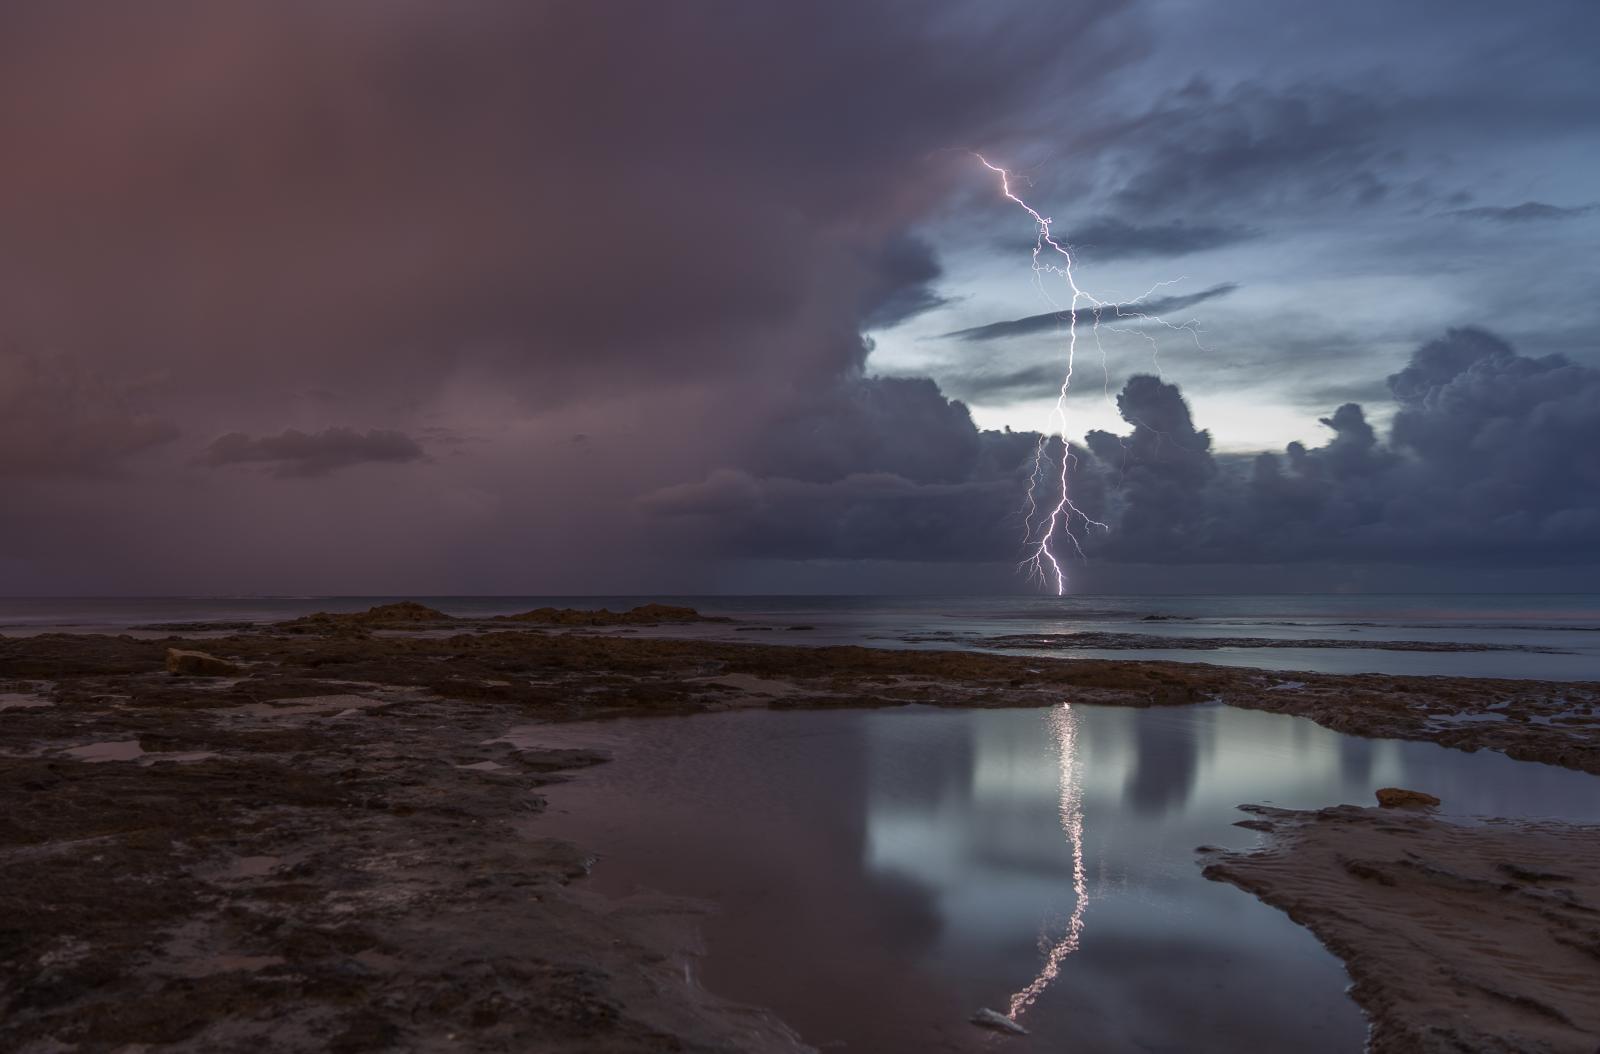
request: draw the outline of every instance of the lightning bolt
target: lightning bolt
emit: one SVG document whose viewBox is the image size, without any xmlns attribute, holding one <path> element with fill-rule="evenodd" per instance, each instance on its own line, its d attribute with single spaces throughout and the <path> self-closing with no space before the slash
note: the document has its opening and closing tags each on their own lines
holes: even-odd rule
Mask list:
<svg viewBox="0 0 1600 1054">
<path fill-rule="evenodd" d="M 1198 341 L 1197 330 L 1192 322 L 1175 325 L 1155 315 L 1132 309 L 1162 288 L 1182 279 L 1162 281 L 1126 304 L 1107 303 L 1084 290 L 1077 282 L 1072 251 L 1053 236 L 1051 218 L 1040 213 L 1013 190 L 1011 173 L 975 152 L 971 153 L 986 169 L 998 175 L 1003 196 L 1023 209 L 1034 222 L 1036 238 L 1032 253 L 1033 282 L 1041 295 L 1067 322 L 1065 371 L 1053 409 L 1052 427 L 1041 433 L 1035 452 L 1025 500 L 1023 541 L 1030 553 L 1019 565 L 1029 576 L 1054 586 L 1058 597 L 1066 592 L 1067 580 L 1060 546 L 1068 543 L 1081 559 L 1085 557 L 1082 540 L 1073 524 L 1081 520 L 1083 532 L 1095 528 L 1110 531 L 1109 525 L 1093 518 L 1072 502 L 1070 491 L 1071 470 L 1075 461 L 1067 437 L 1066 400 L 1071 387 L 1076 361 L 1080 310 L 1092 315 L 1091 333 L 1101 358 L 1105 399 L 1110 403 L 1109 368 L 1100 336 L 1101 317 L 1108 309 L 1118 318 L 1134 318 L 1188 333 Z M 1072 296 L 1065 305 L 1051 295 L 1044 282 L 1047 276 L 1063 278 Z M 1052 437 L 1060 438 L 1061 452 L 1058 470 L 1051 471 L 1049 447 Z M 1055 475 L 1054 501 L 1040 496 L 1048 478 Z M 1159 348 L 1153 335 L 1143 333 L 1157 355 Z"/>
</svg>

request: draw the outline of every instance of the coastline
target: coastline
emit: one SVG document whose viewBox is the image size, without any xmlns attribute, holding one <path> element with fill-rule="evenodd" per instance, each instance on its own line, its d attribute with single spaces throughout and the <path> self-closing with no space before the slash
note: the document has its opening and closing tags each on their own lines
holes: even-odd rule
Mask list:
<svg viewBox="0 0 1600 1054">
<path fill-rule="evenodd" d="M 583 891 L 584 850 L 538 836 L 539 788 L 595 755 L 522 749 L 501 739 L 511 727 L 535 722 L 762 707 L 1045 706 L 1061 700 L 1124 706 L 1223 704 L 1301 715 L 1338 731 L 1489 750 L 1600 774 L 1600 684 L 1280 673 L 1179 663 L 1047 659 L 975 653 L 711 642 L 566 630 L 558 622 L 397 619 L 393 611 L 200 639 L 52 635 L 0 640 L 0 751 L 8 755 L 0 790 L 0 848 L 9 968 L 0 980 L 0 1037 L 26 1051 L 74 1041 L 96 1050 L 139 1041 L 199 1050 L 266 1040 L 297 1049 L 378 1050 L 402 1036 L 411 1049 L 448 1049 L 458 1041 L 538 1043 L 542 1049 L 805 1049 L 772 1016 L 717 999 L 685 979 L 696 942 L 693 903 L 608 903 Z M 172 677 L 165 670 L 167 648 L 203 650 L 240 668 L 229 678 Z"/>
</svg>

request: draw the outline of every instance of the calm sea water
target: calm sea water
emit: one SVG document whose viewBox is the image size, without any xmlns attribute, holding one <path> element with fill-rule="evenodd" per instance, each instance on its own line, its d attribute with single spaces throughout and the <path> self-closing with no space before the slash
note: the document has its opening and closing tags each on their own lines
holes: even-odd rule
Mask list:
<svg viewBox="0 0 1600 1054">
<path fill-rule="evenodd" d="M 737 620 L 733 624 L 664 627 L 636 632 L 781 643 L 858 644 L 886 647 L 967 648 L 999 636 L 1093 632 L 1147 635 L 1160 638 L 1249 638 L 1282 641 L 1337 640 L 1356 647 L 1260 647 L 1247 644 L 1202 650 L 1151 647 L 1134 650 L 1099 650 L 1079 647 L 1009 648 L 1016 653 L 1171 659 L 1286 670 L 1396 673 L 1580 680 L 1600 679 L 1600 595 L 1342 595 L 823 597 L 628 596 L 610 597 L 411 597 L 457 616 L 487 616 L 545 606 L 620 609 L 652 601 L 687 605 Z M 318 611 L 355 611 L 396 598 L 376 597 L 0 599 L 0 634 L 16 635 L 53 630 L 155 633 L 134 628 L 158 623 L 227 620 L 270 622 Z M 1560 654 L 1508 651 L 1434 653 L 1381 650 L 1364 646 L 1383 641 L 1445 642 L 1547 649 Z"/>
<path fill-rule="evenodd" d="M 1467 754 L 1424 743 L 1367 740 L 1340 735 L 1299 718 L 1213 706 L 1147 710 L 1065 705 L 1043 710 L 744 712 L 523 729 L 512 736 L 527 745 L 600 746 L 616 759 L 545 791 L 551 803 L 538 828 L 600 852 L 587 886 L 614 898 L 649 891 L 706 899 L 716 908 L 702 923 L 708 946 L 698 979 L 720 994 L 773 1009 L 815 1046 L 860 1051 L 986 1050 L 1010 1041 L 986 1035 L 965 1021 L 980 1006 L 1013 1012 L 1034 1033 L 1027 1050 L 1348 1052 L 1362 1049 L 1366 1022 L 1344 992 L 1349 981 L 1338 961 L 1286 916 L 1231 886 L 1203 880 L 1194 849 L 1203 844 L 1248 848 L 1259 836 L 1232 826 L 1240 802 L 1268 802 L 1295 809 L 1372 802 L 1375 788 L 1393 783 L 1439 794 L 1445 814 L 1600 820 L 1600 778 L 1487 753 Z"/>
</svg>

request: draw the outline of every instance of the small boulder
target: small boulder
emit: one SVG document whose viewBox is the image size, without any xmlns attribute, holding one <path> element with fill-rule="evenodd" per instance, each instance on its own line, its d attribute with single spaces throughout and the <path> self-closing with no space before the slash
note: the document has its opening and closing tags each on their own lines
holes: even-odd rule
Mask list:
<svg viewBox="0 0 1600 1054">
<path fill-rule="evenodd" d="M 166 667 L 169 673 L 173 675 L 221 677 L 237 675 L 240 671 L 237 665 L 202 651 L 168 648 L 166 655 Z"/>
<path fill-rule="evenodd" d="M 1027 1035 L 1028 1031 L 1011 1018 L 996 1011 L 988 1008 L 980 1008 L 969 1020 L 973 1024 L 1011 1035 Z"/>
<path fill-rule="evenodd" d="M 1389 787 L 1376 790 L 1376 796 L 1379 806 L 1385 808 L 1410 807 L 1436 807 L 1441 804 L 1440 799 L 1424 792 L 1399 788 Z"/>
</svg>

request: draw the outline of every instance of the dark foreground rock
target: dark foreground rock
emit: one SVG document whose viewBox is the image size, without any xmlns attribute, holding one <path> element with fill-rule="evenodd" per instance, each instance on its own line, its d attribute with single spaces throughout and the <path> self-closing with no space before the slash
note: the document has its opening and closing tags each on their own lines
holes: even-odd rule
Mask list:
<svg viewBox="0 0 1600 1054">
<path fill-rule="evenodd" d="M 606 901 L 571 885 L 588 867 L 582 849 L 539 836 L 540 786 L 564 769 L 600 760 L 586 752 L 524 749 L 497 740 L 513 715 L 502 706 L 371 684 L 323 685 L 319 696 L 285 682 L 244 694 L 188 688 L 137 695 L 132 707 L 79 685 L 23 726 L 5 716 L 0 773 L 0 1051 L 195 1051 L 784 1051 L 804 1049 L 783 1026 L 758 1010 L 729 1004 L 685 982 L 703 905 L 659 898 Z M 64 751 L 88 739 L 133 746 L 95 764 Z"/>
<path fill-rule="evenodd" d="M 1054 660 L 959 652 L 794 647 L 550 631 L 539 625 L 464 626 L 420 605 L 388 605 L 368 613 L 196 641 L 57 634 L 0 640 L 0 691 L 26 697 L 28 705 L 5 710 L 0 737 L 0 1050 L 111 1052 L 139 1044 L 189 1051 L 536 1050 L 785 1050 L 799 1042 L 761 1012 L 728 1004 L 684 981 L 701 906 L 668 900 L 606 901 L 583 891 L 584 849 L 541 837 L 539 786 L 595 756 L 519 748 L 502 737 L 514 726 L 581 718 L 775 707 L 1124 705 L 1223 703 L 1304 715 L 1340 731 L 1446 742 L 1600 772 L 1600 686 L 1440 678 L 1293 675 L 1173 663 Z M 229 678 L 171 677 L 167 649 L 202 650 L 240 669 Z M 1528 853 L 1506 857 L 1504 877 L 1567 873 Z"/>
</svg>

